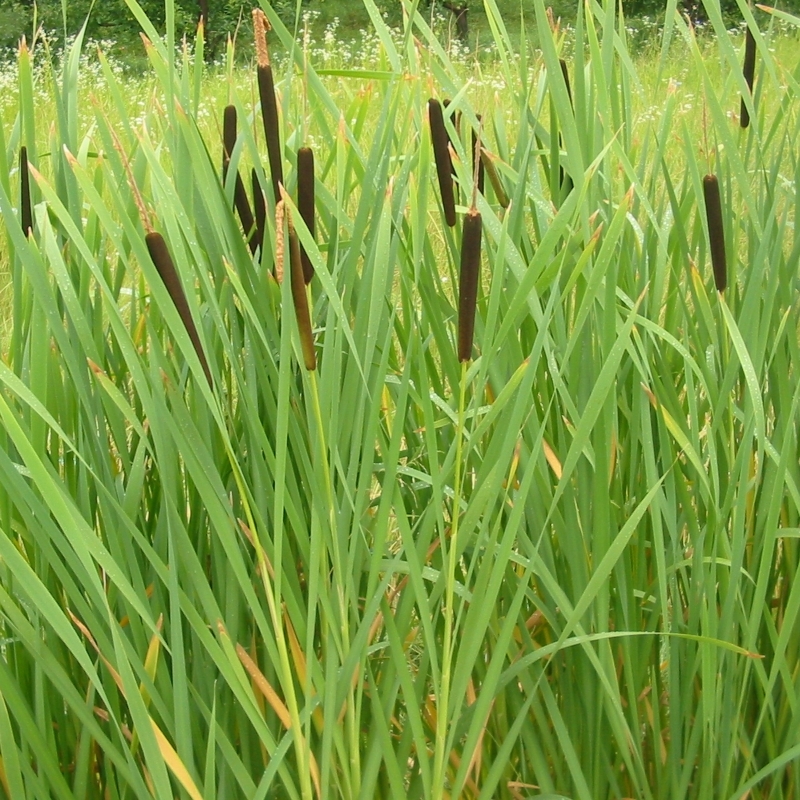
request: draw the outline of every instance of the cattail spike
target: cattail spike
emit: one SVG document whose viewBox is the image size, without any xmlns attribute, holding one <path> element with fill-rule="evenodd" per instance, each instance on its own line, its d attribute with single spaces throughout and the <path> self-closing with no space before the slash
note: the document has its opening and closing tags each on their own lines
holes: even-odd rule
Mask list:
<svg viewBox="0 0 800 800">
<path fill-rule="evenodd" d="M 255 222 L 245 187 L 240 175 L 237 169 L 234 193 L 234 202 L 242 224 L 244 232 L 252 253 L 257 250 L 257 234 L 255 230 Z M 231 155 L 235 147 L 237 136 L 237 112 L 235 106 L 229 105 L 224 109 L 223 132 L 223 180 L 227 179 L 227 174 L 229 170 Z"/>
<path fill-rule="evenodd" d="M 278 114 L 273 76 L 266 39 L 266 33 L 270 28 L 267 18 L 261 9 L 255 9 L 253 13 L 255 40 L 257 55 L 257 79 L 266 141 L 274 194 L 276 204 L 280 199 L 280 187 L 283 183 L 283 176 Z"/>
<path fill-rule="evenodd" d="M 452 168 L 448 145 L 448 136 L 444 123 L 442 107 L 438 100 L 430 99 L 428 104 L 430 129 L 440 191 L 446 222 L 450 228 L 456 225 L 456 215 L 452 176 Z"/>
<path fill-rule="evenodd" d="M 234 198 L 238 213 L 245 233 L 245 237 L 252 253 L 255 254 L 258 246 L 257 239 L 256 225 L 246 190 L 241 175 L 237 172 Z"/>
<path fill-rule="evenodd" d="M 313 150 L 309 147 L 303 147 L 298 150 L 297 157 L 298 179 L 298 210 L 312 237 L 315 235 L 315 186 L 314 157 Z M 301 246 L 301 257 L 305 284 L 309 284 L 314 277 L 314 268 L 305 249 Z"/>
<path fill-rule="evenodd" d="M 254 167 L 251 172 L 251 178 L 255 212 L 255 225 L 254 246 L 263 248 L 266 226 L 266 199 L 260 183 L 256 169 Z"/>
<path fill-rule="evenodd" d="M 283 282 L 285 259 L 285 233 L 284 229 L 285 215 L 285 207 L 284 200 L 280 199 L 276 205 L 275 210 L 275 224 L 276 234 L 275 253 L 274 276 L 279 285 Z"/>
<path fill-rule="evenodd" d="M 213 382 L 210 370 L 181 282 L 165 241 L 160 233 L 154 231 L 146 234 L 146 243 L 152 260 L 179 314 L 197 354 L 209 385 L 213 389 Z"/>
<path fill-rule="evenodd" d="M 21 202 L 20 209 L 20 219 L 23 232 L 28 237 L 33 231 L 33 226 L 32 207 L 30 185 L 30 176 L 28 166 L 27 148 L 23 145 L 20 149 L 19 161 Z"/>
<path fill-rule="evenodd" d="M 261 66 L 266 66 L 270 64 L 270 59 L 267 45 L 266 34 L 270 27 L 269 23 L 262 9 L 258 8 L 253 10 L 254 34 L 254 39 L 257 57 L 257 63 Z"/>
<path fill-rule="evenodd" d="M 711 258 L 716 288 L 718 292 L 723 292 L 727 285 L 727 270 L 723 220 L 719 184 L 716 176 L 709 174 L 704 177 L 703 186 L 710 245 Z"/>
<path fill-rule="evenodd" d="M 448 130 L 447 135 L 448 153 L 454 152 L 453 140 Z M 443 118 L 449 109 L 451 102 L 449 99 L 443 99 L 442 103 L 443 113 Z M 451 156 L 450 161 L 451 173 L 451 177 L 454 181 L 457 176 L 455 165 Z M 459 112 L 455 112 L 453 119 L 453 127 L 458 131 Z"/>
<path fill-rule="evenodd" d="M 296 231 L 291 218 L 291 214 L 287 207 L 286 212 L 288 222 L 292 295 L 302 348 L 304 363 L 307 370 L 312 371 L 316 370 L 316 359 L 305 278 L 304 278 L 300 246 Z"/>
<path fill-rule="evenodd" d="M 225 106 L 223 117 L 223 180 L 226 179 L 231 156 L 235 147 L 237 136 L 237 114 L 236 107 L 232 105 Z"/>
<path fill-rule="evenodd" d="M 278 112 L 271 64 L 257 66 L 257 78 L 268 157 L 276 203 L 280 198 L 280 186 L 283 182 L 282 155 L 281 150 Z"/>
<path fill-rule="evenodd" d="M 482 222 L 481 214 L 473 207 L 467 213 L 463 222 L 460 268 L 459 308 L 458 327 L 458 358 L 460 362 L 469 361 L 472 356 L 473 339 L 481 256 Z"/>
<path fill-rule="evenodd" d="M 745 54 L 743 69 L 743 75 L 751 97 L 753 88 L 755 70 L 756 48 L 756 43 L 752 31 L 749 26 L 746 33 Z M 750 123 L 750 115 L 743 95 L 741 100 L 740 117 L 740 124 L 742 128 L 747 128 Z"/>
</svg>

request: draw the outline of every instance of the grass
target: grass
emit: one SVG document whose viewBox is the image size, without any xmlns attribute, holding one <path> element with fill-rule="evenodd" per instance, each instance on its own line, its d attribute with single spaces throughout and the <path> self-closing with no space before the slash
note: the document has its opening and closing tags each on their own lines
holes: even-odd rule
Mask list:
<svg viewBox="0 0 800 800">
<path fill-rule="evenodd" d="M 0 374 L 0 758 L 0 786 L 9 798 L 592 798 L 793 798 L 798 793 L 798 609 L 800 363 L 798 203 L 798 20 L 760 16 L 750 127 L 739 128 L 744 40 L 708 5 L 712 28 L 699 35 L 669 6 L 661 39 L 640 55 L 613 5 L 587 4 L 571 29 L 551 27 L 542 0 L 534 2 L 537 46 L 512 43 L 492 0 L 484 4 L 493 32 L 492 59 L 449 53 L 412 5 L 401 30 L 390 30 L 367 0 L 376 31 L 360 54 L 294 37 L 264 5 L 286 57 L 273 61 L 285 187 L 282 217 L 269 190 L 263 245 L 252 255 L 236 212 L 237 174 L 272 189 L 254 69 L 204 65 L 201 41 L 178 57 L 141 14 L 152 72 L 130 81 L 107 59 L 87 65 L 79 38 L 55 68 L 22 49 L 0 112 L 0 202 L 8 283 Z M 472 357 L 458 361 L 458 296 L 463 222 L 474 200 L 483 225 Z M 429 97 L 451 100 L 444 118 L 453 151 L 457 226 L 445 225 L 427 115 Z M 728 288 L 715 291 L 703 188 L 708 173 L 718 178 Z M 316 218 L 313 234 L 297 206 L 297 152 L 314 148 Z M 19 218 L 19 147 L 30 160 L 34 233 L 26 239 Z M 485 195 L 473 192 L 472 137 L 479 115 L 487 169 Z M 222 182 L 222 111 L 237 109 L 238 135 Z M 152 237 L 162 236 L 181 286 L 158 271 Z M 305 290 L 299 253 L 306 252 L 315 275 Z M 559 59 L 568 60 L 569 95 Z"/>
</svg>

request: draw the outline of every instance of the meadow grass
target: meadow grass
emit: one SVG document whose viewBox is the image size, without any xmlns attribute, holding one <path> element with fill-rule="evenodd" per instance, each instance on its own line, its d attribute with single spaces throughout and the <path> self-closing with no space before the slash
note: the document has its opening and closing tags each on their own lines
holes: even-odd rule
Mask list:
<svg viewBox="0 0 800 800">
<path fill-rule="evenodd" d="M 793 798 L 799 790 L 800 462 L 800 241 L 797 234 L 800 125 L 798 19 L 740 8 L 757 41 L 753 96 L 741 71 L 746 39 L 709 2 L 710 27 L 699 34 L 668 4 L 661 38 L 638 52 L 613 4 L 582 6 L 573 26 L 554 26 L 541 0 L 534 2 L 536 29 L 513 43 L 493 0 L 483 5 L 494 37 L 490 54 L 448 50 L 415 5 L 405 5 L 404 27 L 390 30 L 370 0 L 364 0 L 376 31 L 356 53 L 288 31 L 268 4 L 262 7 L 286 56 L 273 59 L 283 191 L 273 192 L 255 68 L 240 69 L 231 46 L 223 65 L 205 66 L 202 39 L 183 50 L 140 15 L 152 71 L 134 80 L 105 56 L 87 60 L 80 37 L 54 66 L 23 47 L 0 102 L 0 200 L 4 288 L 0 408 L 0 786 L 8 798 L 582 798 Z M 429 99 L 444 101 L 457 225 L 446 225 L 428 118 Z M 256 241 L 242 226 L 241 193 L 260 186 L 266 213 Z M 34 232 L 22 233 L 18 158 L 24 145 L 30 165 Z M 313 151 L 315 221 L 308 225 L 308 166 L 298 195 L 298 154 Z M 474 188 L 473 133 L 483 146 L 484 193 Z M 459 264 L 474 274 L 476 246 L 481 280 L 459 299 Z M 720 226 L 727 286 L 717 292 L 709 250 L 719 258 Z M 738 121 L 743 95 L 750 127 Z"/>
</svg>

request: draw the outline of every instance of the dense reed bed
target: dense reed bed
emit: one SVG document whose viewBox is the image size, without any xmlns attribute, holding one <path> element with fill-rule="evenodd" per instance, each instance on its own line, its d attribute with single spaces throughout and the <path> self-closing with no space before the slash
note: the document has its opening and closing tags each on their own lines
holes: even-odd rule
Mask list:
<svg viewBox="0 0 800 800">
<path fill-rule="evenodd" d="M 0 373 L 0 790 L 9 798 L 434 798 L 794 798 L 800 781 L 800 548 L 800 239 L 797 232 L 800 120 L 798 49 L 780 42 L 800 21 L 740 5 L 756 54 L 708 2 L 710 29 L 702 40 L 669 0 L 663 35 L 647 63 L 661 89 L 653 118 L 643 119 L 641 66 L 614 3 L 584 5 L 569 38 L 536 0 L 536 32 L 514 52 L 493 0 L 484 3 L 495 36 L 495 87 L 486 88 L 479 62 L 467 76 L 412 4 L 401 32 L 388 30 L 372 0 L 365 0 L 379 43 L 376 63 L 359 69 L 319 64 L 266 3 L 257 17 L 259 49 L 246 82 L 228 70 L 210 125 L 200 114 L 205 91 L 202 30 L 191 54 L 174 60 L 173 3 L 167 0 L 168 35 L 162 39 L 134 0 L 127 0 L 143 28 L 153 87 L 141 119 L 131 117 L 121 77 L 104 67 L 105 93 L 87 108 L 80 96 L 81 36 L 43 84 L 35 83 L 29 48 L 20 47 L 14 114 L 0 126 L 0 223 L 10 278 Z M 693 99 L 669 74 L 676 47 L 697 80 Z M 290 57 L 270 61 L 268 41 L 280 42 Z M 40 113 L 46 91 L 54 119 Z"/>
</svg>

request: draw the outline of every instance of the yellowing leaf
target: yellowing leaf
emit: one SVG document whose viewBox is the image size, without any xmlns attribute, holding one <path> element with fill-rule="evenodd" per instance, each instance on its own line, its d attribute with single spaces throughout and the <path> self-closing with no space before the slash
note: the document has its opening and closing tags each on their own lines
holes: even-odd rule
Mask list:
<svg viewBox="0 0 800 800">
<path fill-rule="evenodd" d="M 291 720 L 289 712 L 286 706 L 253 660 L 241 645 L 237 643 L 236 648 L 237 656 L 266 701 L 277 715 L 281 722 L 287 730 L 291 728 Z"/>
<path fill-rule="evenodd" d="M 180 784 L 193 800 L 203 800 L 202 796 L 184 764 L 166 737 L 153 719 L 150 718 L 151 725 L 160 751 L 163 758 L 168 767 Z"/>
<path fill-rule="evenodd" d="M 562 466 L 560 461 L 552 449 L 547 441 L 543 437 L 543 448 L 546 460 L 553 471 L 557 480 L 560 480 L 562 476 Z"/>
</svg>

